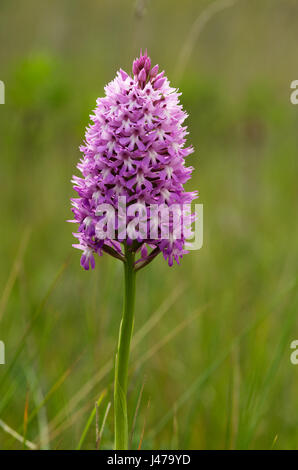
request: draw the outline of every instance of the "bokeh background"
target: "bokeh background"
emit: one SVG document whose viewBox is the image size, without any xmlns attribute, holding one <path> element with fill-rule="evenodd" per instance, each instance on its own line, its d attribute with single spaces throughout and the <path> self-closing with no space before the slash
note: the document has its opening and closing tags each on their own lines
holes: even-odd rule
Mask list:
<svg viewBox="0 0 298 470">
<path fill-rule="evenodd" d="M 142 46 L 182 92 L 181 101 L 188 112 L 189 140 L 197 150 L 188 160 L 196 169 L 188 188 L 199 191 L 204 208 L 204 247 L 183 258 L 182 265 L 169 268 L 161 257 L 138 275 L 135 333 L 131 358 L 129 401 L 131 448 L 176 449 L 296 449 L 298 445 L 298 367 L 290 363 L 290 343 L 298 337 L 297 307 L 298 215 L 297 184 L 298 107 L 290 103 L 290 83 L 297 78 L 298 2 L 294 0 L 245 0 L 217 2 L 215 9 L 208 0 L 163 1 L 95 0 L 0 0 L 0 78 L 6 84 L 6 104 L 0 106 L 0 134 L 1 148 L 0 339 L 6 344 L 6 364 L 0 366 L 0 449 L 15 449 L 35 447 L 57 449 L 96 448 L 95 401 L 100 398 L 97 416 L 98 428 L 103 427 L 99 449 L 113 447 L 113 363 L 122 305 L 122 265 L 106 255 L 97 260 L 95 272 L 84 272 L 79 264 L 80 253 L 71 248 L 73 226 L 65 222 L 71 216 L 69 198 L 74 195 L 70 181 L 80 156 L 79 149 L 95 101 L 120 67 L 129 71 Z"/>
</svg>

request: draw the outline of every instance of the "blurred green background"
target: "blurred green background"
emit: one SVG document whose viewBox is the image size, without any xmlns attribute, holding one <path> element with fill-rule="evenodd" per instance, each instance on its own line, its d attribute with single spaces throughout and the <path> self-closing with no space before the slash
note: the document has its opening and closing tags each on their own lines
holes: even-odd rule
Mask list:
<svg viewBox="0 0 298 470">
<path fill-rule="evenodd" d="M 113 414 L 112 395 L 113 363 L 122 305 L 122 265 L 106 255 L 97 260 L 95 272 L 84 272 L 79 264 L 80 253 L 71 248 L 73 226 L 65 222 L 71 216 L 69 198 L 74 195 L 70 181 L 80 156 L 79 148 L 95 101 L 120 67 L 130 72 L 133 58 L 146 46 L 153 62 L 165 70 L 172 84 L 182 91 L 181 101 L 188 112 L 189 140 L 197 150 L 187 161 L 197 169 L 187 188 L 199 191 L 204 208 L 204 247 L 184 257 L 181 265 L 170 268 L 161 257 L 138 275 L 135 335 L 131 359 L 129 409 L 132 448 L 197 449 L 298 449 L 298 367 L 290 363 L 291 341 L 298 339 L 297 296 L 298 187 L 297 183 L 298 107 L 290 103 L 290 83 L 297 78 L 298 2 L 294 0 L 240 0 L 213 15 L 207 0 L 164 1 L 94 0 L 0 0 L 0 79 L 6 84 L 6 104 L 0 106 L 0 131 L 1 151 L 0 338 L 6 345 L 6 365 L 0 365 L 0 449 L 22 449 L 24 437 L 39 448 L 74 449 L 81 439 L 83 449 L 95 449 L 96 420 L 85 426 L 99 396 L 98 428 L 107 414 L 99 449 L 113 447 Z"/>
</svg>

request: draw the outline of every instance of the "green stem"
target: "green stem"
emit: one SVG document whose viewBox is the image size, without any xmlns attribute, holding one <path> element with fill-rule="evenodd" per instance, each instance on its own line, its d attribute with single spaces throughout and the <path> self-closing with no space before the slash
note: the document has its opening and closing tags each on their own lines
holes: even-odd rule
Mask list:
<svg viewBox="0 0 298 470">
<path fill-rule="evenodd" d="M 134 254 L 126 246 L 125 253 L 124 272 L 125 278 L 123 314 L 120 326 L 118 348 L 116 356 L 115 371 L 114 394 L 115 437 L 115 450 L 128 450 L 128 431 L 127 408 L 127 393 L 128 371 L 130 344 L 133 330 L 134 318 L 135 286 L 135 279 L 136 273 L 134 269 Z"/>
</svg>

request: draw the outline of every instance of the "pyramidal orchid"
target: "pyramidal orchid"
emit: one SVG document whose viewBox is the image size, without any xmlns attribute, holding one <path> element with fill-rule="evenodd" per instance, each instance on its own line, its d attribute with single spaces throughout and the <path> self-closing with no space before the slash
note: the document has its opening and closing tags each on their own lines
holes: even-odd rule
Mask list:
<svg viewBox="0 0 298 470">
<path fill-rule="evenodd" d="M 114 400 L 115 430 L 115 449 L 128 449 L 127 403 L 126 399 L 130 343 L 133 331 L 135 286 L 136 273 L 161 253 L 170 266 L 177 262 L 188 252 L 185 248 L 187 239 L 191 237 L 191 226 L 194 216 L 189 210 L 189 205 L 197 196 L 197 192 L 186 192 L 183 185 L 189 180 L 193 169 L 185 165 L 185 159 L 194 149 L 186 146 L 187 128 L 183 125 L 187 116 L 179 102 L 179 93 L 170 84 L 164 73 L 159 71 L 158 64 L 152 67 L 150 57 L 142 53 L 133 63 L 131 76 L 121 69 L 117 74 L 116 78 L 105 87 L 105 97 L 97 99 L 96 107 L 91 117 L 92 124 L 86 129 L 84 144 L 80 148 L 83 155 L 77 167 L 83 173 L 81 177 L 74 176 L 72 182 L 79 197 L 72 199 L 73 222 L 78 223 L 78 230 L 74 235 L 78 241 L 73 246 L 82 251 L 81 264 L 84 269 L 95 268 L 95 258 L 106 253 L 124 262 L 124 276 L 125 282 L 123 315 L 121 321 L 115 367 Z"/>
</svg>

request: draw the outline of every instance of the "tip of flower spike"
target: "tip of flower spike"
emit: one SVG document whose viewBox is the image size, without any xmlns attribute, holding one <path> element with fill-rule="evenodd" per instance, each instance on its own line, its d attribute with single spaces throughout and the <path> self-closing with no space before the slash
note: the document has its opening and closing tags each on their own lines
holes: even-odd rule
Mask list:
<svg viewBox="0 0 298 470">
<path fill-rule="evenodd" d="M 156 79 L 160 78 L 161 73 L 158 77 L 158 64 L 151 68 L 151 60 L 147 53 L 147 48 L 144 54 L 143 54 L 141 49 L 139 57 L 134 60 L 132 69 L 135 77 L 140 87 L 140 88 L 144 88 L 147 82 L 149 81 L 153 83 Z"/>
</svg>

